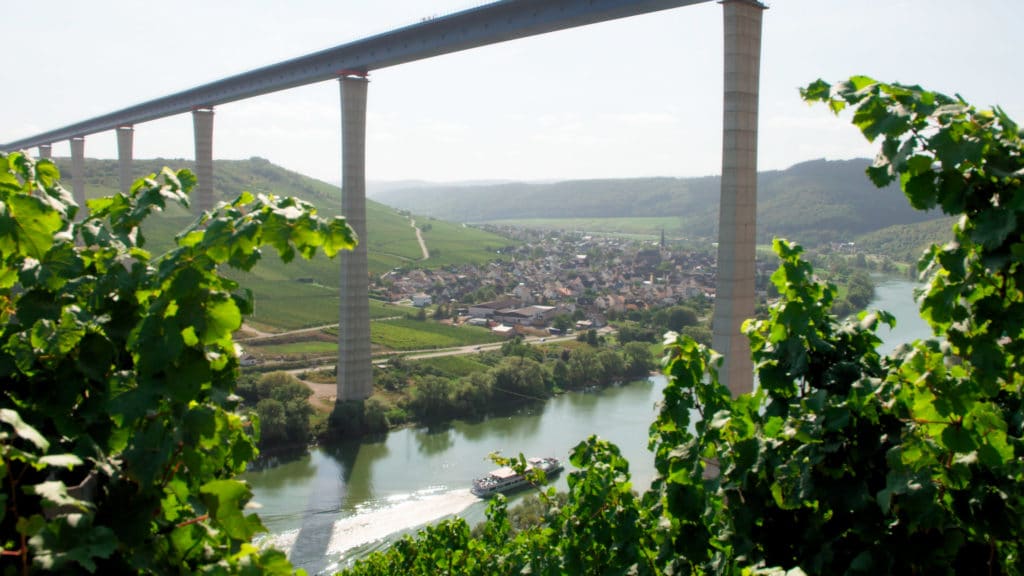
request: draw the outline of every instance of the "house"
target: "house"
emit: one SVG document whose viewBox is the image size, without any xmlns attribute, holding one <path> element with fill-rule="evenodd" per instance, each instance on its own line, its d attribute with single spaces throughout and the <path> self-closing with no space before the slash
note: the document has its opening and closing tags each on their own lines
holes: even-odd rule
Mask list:
<svg viewBox="0 0 1024 576">
<path fill-rule="evenodd" d="M 516 333 L 515 327 L 502 324 L 492 328 L 491 331 L 494 334 L 507 338 L 513 337 Z"/>
<path fill-rule="evenodd" d="M 527 325 L 542 326 L 547 324 L 554 316 L 556 312 L 556 308 L 552 306 L 545 306 L 535 305 L 522 308 L 496 310 L 493 316 L 495 320 L 500 322 L 517 325 Z"/>
<path fill-rule="evenodd" d="M 514 302 L 510 300 L 498 300 L 494 301 L 477 304 L 471 305 L 470 304 L 468 312 L 471 317 L 484 318 L 489 318 L 493 316 L 497 310 L 506 309 L 513 306 Z"/>
<path fill-rule="evenodd" d="M 432 304 L 432 299 L 430 295 L 421 292 L 413 295 L 412 300 L 413 306 L 417 307 L 421 307 L 428 306 Z"/>
<path fill-rule="evenodd" d="M 528 287 L 523 283 L 519 283 L 517 287 L 512 292 L 522 305 L 529 305 L 533 303 L 533 297 Z"/>
</svg>

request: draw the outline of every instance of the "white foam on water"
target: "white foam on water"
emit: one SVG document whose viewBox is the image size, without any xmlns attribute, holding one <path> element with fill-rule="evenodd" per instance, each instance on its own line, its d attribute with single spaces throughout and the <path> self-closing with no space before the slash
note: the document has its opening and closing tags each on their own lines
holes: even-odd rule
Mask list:
<svg viewBox="0 0 1024 576">
<path fill-rule="evenodd" d="M 255 539 L 254 543 L 261 548 L 268 548 L 272 547 L 282 551 L 287 555 L 295 543 L 300 531 L 299 529 L 293 529 L 278 533 L 272 533 L 264 535 Z"/>
<path fill-rule="evenodd" d="M 355 547 L 380 540 L 398 532 L 415 528 L 461 512 L 480 500 L 467 489 L 463 489 L 438 493 L 437 489 L 430 488 L 411 494 L 403 494 L 396 504 L 381 508 L 358 513 L 353 516 L 335 521 L 327 552 L 331 556 L 339 555 Z M 396 501 L 389 497 L 388 501 Z"/>
</svg>

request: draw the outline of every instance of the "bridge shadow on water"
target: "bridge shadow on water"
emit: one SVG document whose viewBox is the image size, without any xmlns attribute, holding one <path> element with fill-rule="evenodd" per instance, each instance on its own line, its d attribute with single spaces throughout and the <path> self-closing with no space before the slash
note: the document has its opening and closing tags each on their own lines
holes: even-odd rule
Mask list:
<svg viewBox="0 0 1024 576">
<path fill-rule="evenodd" d="M 349 442 L 321 446 L 321 452 L 337 462 L 339 474 L 318 474 L 309 489 L 306 507 L 307 513 L 304 518 L 301 527 L 288 556 L 297 568 L 303 568 L 310 574 L 319 574 L 327 568 L 329 561 L 327 554 L 334 526 L 346 497 L 360 447 L 359 442 Z"/>
</svg>

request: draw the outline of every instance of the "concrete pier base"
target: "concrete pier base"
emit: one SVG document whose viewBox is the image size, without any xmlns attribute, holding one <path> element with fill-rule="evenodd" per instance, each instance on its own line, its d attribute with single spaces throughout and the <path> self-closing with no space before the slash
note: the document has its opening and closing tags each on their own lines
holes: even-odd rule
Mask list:
<svg viewBox="0 0 1024 576">
<path fill-rule="evenodd" d="M 85 142 L 84 137 L 73 137 L 70 142 L 72 161 L 72 194 L 75 201 L 79 206 L 78 217 L 79 220 L 83 218 L 86 212 L 84 149 Z"/>
<path fill-rule="evenodd" d="M 339 347 L 337 373 L 337 401 L 366 399 L 372 392 L 372 374 L 368 302 L 367 230 L 366 223 L 365 168 L 366 106 L 368 81 L 365 77 L 345 75 L 340 78 L 341 125 L 342 131 L 342 213 L 358 236 L 358 245 L 353 251 L 340 254 L 341 274 L 340 288 L 341 292 L 339 316 Z"/>
<path fill-rule="evenodd" d="M 750 0 L 723 0 L 724 16 L 724 98 L 722 170 L 716 300 L 713 322 L 713 348 L 725 357 L 719 374 L 721 382 L 727 386 L 734 396 L 753 390 L 753 368 L 748 340 L 740 331 L 742 321 L 753 317 L 755 308 L 755 246 L 757 191 L 757 141 L 760 52 L 763 4 Z"/>
<path fill-rule="evenodd" d="M 117 141 L 119 164 L 119 183 L 121 192 L 128 194 L 132 183 L 133 134 L 134 130 L 132 126 L 122 126 L 117 128 Z"/>
<path fill-rule="evenodd" d="M 50 144 L 42 144 L 38 146 L 38 159 L 52 159 L 52 148 Z"/>
<path fill-rule="evenodd" d="M 213 169 L 213 124 L 214 110 L 210 108 L 193 109 L 193 116 L 195 147 L 195 155 L 197 183 L 195 191 L 192 196 L 193 209 L 196 214 L 212 209 L 214 202 Z"/>
</svg>

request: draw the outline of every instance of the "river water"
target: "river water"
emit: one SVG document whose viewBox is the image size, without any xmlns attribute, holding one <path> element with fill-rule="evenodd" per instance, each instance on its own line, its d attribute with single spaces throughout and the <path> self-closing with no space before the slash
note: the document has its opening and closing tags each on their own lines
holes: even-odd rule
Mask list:
<svg viewBox="0 0 1024 576">
<path fill-rule="evenodd" d="M 524 407 L 514 414 L 478 422 L 457 422 L 441 429 L 407 428 L 361 442 L 322 446 L 271 467 L 243 475 L 255 491 L 254 501 L 263 507 L 258 511 L 270 533 L 268 540 L 288 552 L 292 562 L 313 574 L 336 570 L 424 524 L 458 514 L 473 523 L 483 519 L 485 504 L 468 491 L 469 481 L 493 468 L 487 454 L 557 456 L 565 460 L 572 447 L 594 433 L 617 444 L 630 463 L 635 488 L 646 489 L 654 475 L 653 456 L 646 450 L 648 430 L 666 381 L 661 375 L 649 379 L 596 391 L 565 394 L 538 405 Z M 927 325 L 918 317 L 913 295 L 914 283 L 900 279 L 878 278 L 875 298 L 870 307 L 887 310 L 897 316 L 896 330 L 881 329 L 886 352 L 901 342 L 930 335 Z M 565 489 L 564 473 L 555 484 Z"/>
</svg>

